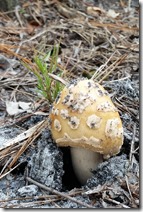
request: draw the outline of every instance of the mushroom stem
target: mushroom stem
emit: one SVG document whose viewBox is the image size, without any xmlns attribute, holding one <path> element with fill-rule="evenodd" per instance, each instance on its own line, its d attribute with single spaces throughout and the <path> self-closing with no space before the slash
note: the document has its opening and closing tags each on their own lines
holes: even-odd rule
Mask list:
<svg viewBox="0 0 143 212">
<path fill-rule="evenodd" d="M 99 153 L 93 152 L 93 151 L 78 147 L 72 147 L 70 148 L 71 154 L 71 156 L 73 168 L 76 175 L 80 183 L 83 185 L 86 183 L 87 179 L 89 179 L 93 175 L 91 171 L 94 170 L 95 170 L 99 163 L 103 162 L 103 156 Z"/>
</svg>

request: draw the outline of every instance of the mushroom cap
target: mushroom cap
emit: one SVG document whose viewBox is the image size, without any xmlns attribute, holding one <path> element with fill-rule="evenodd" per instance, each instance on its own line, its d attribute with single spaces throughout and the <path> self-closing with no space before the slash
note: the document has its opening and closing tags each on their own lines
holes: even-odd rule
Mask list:
<svg viewBox="0 0 143 212">
<path fill-rule="evenodd" d="M 100 153 L 104 155 L 104 157 L 109 157 L 118 153 L 123 143 L 123 129 L 121 120 L 117 109 L 112 102 L 107 91 L 103 87 L 97 83 L 90 79 L 84 79 L 78 80 L 72 82 L 68 85 L 64 87 L 60 94 L 55 101 L 50 112 L 51 130 L 52 135 L 54 139 L 58 146 L 82 147 L 92 151 Z"/>
</svg>

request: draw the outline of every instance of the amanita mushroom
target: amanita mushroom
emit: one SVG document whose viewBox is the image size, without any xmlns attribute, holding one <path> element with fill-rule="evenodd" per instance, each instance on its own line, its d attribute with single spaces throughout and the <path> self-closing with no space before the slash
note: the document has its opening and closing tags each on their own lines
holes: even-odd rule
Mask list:
<svg viewBox="0 0 143 212">
<path fill-rule="evenodd" d="M 102 86 L 90 79 L 83 79 L 79 80 L 76 80 L 72 82 L 63 89 L 53 104 L 50 114 L 51 126 L 51 130 L 53 138 L 57 144 L 57 145 L 62 147 L 66 146 L 70 146 L 71 151 L 71 155 L 73 166 L 75 173 L 81 184 L 85 184 L 88 178 L 92 176 L 91 170 L 95 170 L 98 164 L 102 162 L 104 158 L 108 158 L 119 153 L 121 147 L 123 143 L 123 129 L 121 120 L 117 109 L 112 102 L 107 92 Z"/>
</svg>

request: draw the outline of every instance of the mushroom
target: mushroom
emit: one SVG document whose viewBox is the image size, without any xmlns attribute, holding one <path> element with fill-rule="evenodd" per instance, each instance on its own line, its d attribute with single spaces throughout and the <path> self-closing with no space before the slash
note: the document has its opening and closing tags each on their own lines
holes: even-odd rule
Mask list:
<svg viewBox="0 0 143 212">
<path fill-rule="evenodd" d="M 81 79 L 79 80 L 74 80 L 70 83 L 64 87 L 64 88 L 53 104 L 50 114 L 51 130 L 52 136 L 58 146 L 63 147 L 70 146 L 72 163 L 76 175 L 81 184 L 85 184 L 88 178 L 92 176 L 92 170 L 95 170 L 99 163 L 108 158 L 119 153 L 121 147 L 123 143 L 123 129 L 121 120 L 117 109 L 112 102 L 107 91 L 99 84 L 94 82 L 92 79 Z"/>
</svg>

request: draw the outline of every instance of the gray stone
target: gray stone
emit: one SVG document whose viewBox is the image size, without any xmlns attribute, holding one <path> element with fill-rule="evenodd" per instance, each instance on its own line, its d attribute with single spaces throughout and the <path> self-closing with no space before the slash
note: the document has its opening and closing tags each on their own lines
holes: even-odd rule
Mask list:
<svg viewBox="0 0 143 212">
<path fill-rule="evenodd" d="M 17 190 L 19 191 L 17 191 L 19 195 L 23 197 L 24 196 L 32 196 L 36 195 L 38 191 L 38 187 L 35 185 L 29 185 L 27 186 L 21 187 L 21 188 Z"/>
<path fill-rule="evenodd" d="M 3 192 L 0 188 L 0 200 L 6 200 L 7 199 L 7 195 L 3 193 Z"/>
<path fill-rule="evenodd" d="M 0 148 L 3 148 L 4 144 L 10 139 L 14 138 L 15 137 L 22 132 L 18 129 L 20 128 L 11 127 L 13 128 L 7 127 L 0 127 Z"/>
<path fill-rule="evenodd" d="M 31 178 L 47 186 L 49 186 L 58 190 L 61 190 L 62 186 L 62 177 L 64 172 L 63 171 L 63 167 L 62 154 L 60 150 L 57 147 L 52 140 L 53 139 L 49 139 L 50 142 L 44 143 L 45 142 L 41 139 L 38 143 L 37 150 L 32 156 L 31 160 L 29 161 L 30 169 L 30 173 L 29 173 Z"/>
<path fill-rule="evenodd" d="M 106 161 L 100 164 L 96 170 L 94 171 L 93 172 L 93 177 L 88 180 L 87 181 L 86 187 L 91 188 L 95 186 L 102 185 L 107 182 L 111 182 L 116 181 L 117 178 L 121 178 L 125 176 L 125 175 L 128 171 L 129 167 L 129 161 L 126 157 L 126 155 L 123 155 L 119 156 L 113 157 Z"/>
<path fill-rule="evenodd" d="M 12 71 L 13 70 L 11 64 L 8 59 L 9 58 L 4 57 L 6 56 L 0 55 L 0 62 L 1 66 L 0 67 L 0 71 L 7 71 L 5 70 L 10 71 L 8 70 Z"/>
</svg>

